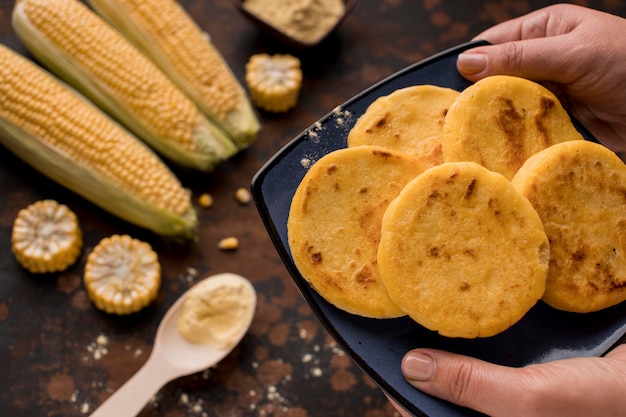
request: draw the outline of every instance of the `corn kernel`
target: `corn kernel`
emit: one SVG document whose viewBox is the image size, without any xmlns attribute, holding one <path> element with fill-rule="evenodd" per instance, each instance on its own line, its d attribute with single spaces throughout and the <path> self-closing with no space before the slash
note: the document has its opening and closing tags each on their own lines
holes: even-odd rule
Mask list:
<svg viewBox="0 0 626 417">
<path fill-rule="evenodd" d="M 246 205 L 250 203 L 252 199 L 251 195 L 248 189 L 243 187 L 236 189 L 235 197 L 236 201 L 240 203 L 241 204 Z"/>
<path fill-rule="evenodd" d="M 234 250 L 238 249 L 239 245 L 239 240 L 235 237 L 229 237 L 222 239 L 218 244 L 218 248 L 221 250 Z"/>
<path fill-rule="evenodd" d="M 202 194 L 201 194 L 198 200 L 199 205 L 204 208 L 209 208 L 213 206 L 213 197 L 208 193 L 204 193 Z"/>
</svg>

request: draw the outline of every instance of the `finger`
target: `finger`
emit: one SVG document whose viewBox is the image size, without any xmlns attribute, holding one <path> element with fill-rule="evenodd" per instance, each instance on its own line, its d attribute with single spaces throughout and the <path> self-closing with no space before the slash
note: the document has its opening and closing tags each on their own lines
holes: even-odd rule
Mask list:
<svg viewBox="0 0 626 417">
<path fill-rule="evenodd" d="M 571 82 L 579 75 L 574 72 L 579 66 L 575 66 L 577 57 L 575 49 L 568 44 L 576 39 L 557 36 L 553 37 L 511 42 L 474 48 L 459 55 L 457 62 L 457 68 L 462 75 L 472 81 L 477 81 L 488 76 L 497 75 L 507 75 L 521 77 L 538 81 L 549 81 L 564 84 Z M 554 59 L 555 51 L 559 51 L 559 59 Z"/>
<path fill-rule="evenodd" d="M 589 357 L 567 359 L 519 368 L 511 368 L 492 364 L 473 358 L 442 351 L 427 349 L 417 349 L 406 354 L 402 363 L 402 371 L 407 381 L 416 388 L 426 393 L 462 406 L 468 407 L 492 416 L 502 416 L 513 417 L 530 415 L 580 417 L 584 416 L 623 417 L 623 411 L 626 407 L 626 387 L 622 384 L 626 377 L 626 345 L 617 347 L 603 358 Z"/>
<path fill-rule="evenodd" d="M 598 141 L 608 148 L 615 152 L 626 152 L 626 124 L 617 122 L 609 123 L 598 117 L 596 113 L 587 106 L 575 102 L 570 105 L 570 110 L 574 117 L 582 123 L 593 135 Z"/>
<path fill-rule="evenodd" d="M 463 406 L 491 415 L 505 415 L 510 406 L 507 402 L 512 398 L 518 398 L 524 390 L 518 387 L 515 369 L 491 364 L 477 359 L 442 351 L 427 349 L 418 349 L 408 353 L 403 359 L 402 366 L 403 373 L 408 382 L 416 388 L 424 392 L 454 403 Z"/>
<path fill-rule="evenodd" d="M 473 40 L 486 40 L 493 44 L 499 44 L 514 41 L 545 37 L 549 14 L 543 9 L 518 18 L 512 19 L 493 26 L 474 37 Z"/>
<path fill-rule="evenodd" d="M 498 44 L 515 41 L 548 37 L 561 35 L 569 32 L 581 23 L 581 14 L 584 8 L 573 5 L 561 4 L 547 7 L 531 12 L 523 16 L 500 23 L 482 32 L 474 38 L 476 40 L 480 39 L 488 41 L 493 44 Z"/>
</svg>

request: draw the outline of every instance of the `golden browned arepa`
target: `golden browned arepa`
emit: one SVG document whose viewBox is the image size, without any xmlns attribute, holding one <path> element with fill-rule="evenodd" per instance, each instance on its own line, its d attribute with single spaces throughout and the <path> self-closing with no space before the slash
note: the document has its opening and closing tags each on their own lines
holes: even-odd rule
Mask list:
<svg viewBox="0 0 626 417">
<path fill-rule="evenodd" d="M 433 167 L 411 181 L 389 206 L 384 216 L 378 254 L 379 270 L 391 299 L 416 322 L 447 337 L 471 338 L 492 336 L 507 329 L 522 318 L 525 314 L 543 296 L 548 268 L 549 245 L 541 220 L 527 199 L 517 192 L 506 178 L 473 162 L 452 162 Z"/>
<path fill-rule="evenodd" d="M 602 145 L 586 141 L 575 141 L 555 145 L 532 156 L 520 169 L 512 181 L 517 190 L 527 198 L 535 208 L 542 220 L 550 243 L 550 263 L 544 299 L 552 307 L 562 310 L 576 312 L 591 312 L 606 308 L 626 300 L 626 167 L 619 157 Z"/>
<path fill-rule="evenodd" d="M 382 216 L 390 201 L 394 199 L 405 184 L 425 170 L 420 163 L 407 155 L 380 147 L 362 146 L 333 151 L 317 161 L 305 175 L 293 197 L 288 220 L 288 240 L 293 259 L 303 278 L 326 300 L 340 309 L 353 314 L 374 318 L 392 318 L 405 315 L 390 299 L 379 275 L 376 256 L 380 235 Z"/>
<path fill-rule="evenodd" d="M 583 139 L 572 123 L 570 118 L 555 95 L 540 84 L 518 77 L 498 75 L 485 78 L 470 86 L 462 92 L 447 113 L 443 127 L 442 150 L 444 161 L 471 161 L 476 162 L 511 179 L 520 167 L 529 156 L 553 144 L 571 140 Z"/>
<path fill-rule="evenodd" d="M 380 97 L 370 104 L 363 115 L 361 115 L 348 135 L 348 146 L 374 145 L 381 146 L 413 155 L 422 161 L 427 168 L 442 163 L 441 138 L 444 118 L 449 108 L 459 95 L 458 91 L 452 89 L 430 85 L 418 85 L 402 88 L 394 91 L 389 95 Z"/>
</svg>

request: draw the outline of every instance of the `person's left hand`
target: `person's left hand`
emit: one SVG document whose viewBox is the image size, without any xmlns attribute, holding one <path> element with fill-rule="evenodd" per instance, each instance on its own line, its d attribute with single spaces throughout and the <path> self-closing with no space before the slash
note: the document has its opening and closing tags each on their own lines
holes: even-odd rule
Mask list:
<svg viewBox="0 0 626 417">
<path fill-rule="evenodd" d="M 560 360 L 518 368 L 512 368 L 493 364 L 470 357 L 433 349 L 416 349 L 407 353 L 402 362 L 402 372 L 408 382 L 417 389 L 434 396 L 481 412 L 494 417 L 624 417 L 626 413 L 626 345 L 620 345 L 603 357 L 585 357 Z M 392 401 L 402 416 L 411 417 L 408 413 Z"/>
</svg>

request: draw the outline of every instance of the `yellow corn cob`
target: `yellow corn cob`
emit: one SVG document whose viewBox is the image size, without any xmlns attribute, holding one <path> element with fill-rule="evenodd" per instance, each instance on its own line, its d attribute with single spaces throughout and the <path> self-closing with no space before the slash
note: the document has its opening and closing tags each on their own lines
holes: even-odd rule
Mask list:
<svg viewBox="0 0 626 417">
<path fill-rule="evenodd" d="M 18 261 L 24 268 L 33 273 L 43 273 L 63 271 L 76 262 L 82 248 L 82 233 L 76 216 L 68 207 L 53 200 L 43 200 L 34 203 L 19 211 L 13 225 L 11 241 L 13 253 Z"/>
<path fill-rule="evenodd" d="M 15 31 L 31 53 L 54 73 L 75 87 L 164 156 L 179 164 L 201 170 L 211 170 L 219 163 L 236 153 L 238 149 L 225 133 L 209 122 L 187 96 L 147 58 L 120 34 L 78 0 L 18 0 L 13 12 L 12 21 Z"/>
<path fill-rule="evenodd" d="M 107 238 L 102 239 L 89 255 L 86 262 L 84 273 L 84 283 L 88 295 L 96 307 L 108 313 L 123 315 L 136 312 L 147 306 L 157 297 L 161 282 L 161 269 L 157 255 L 148 243 L 142 242 L 127 235 L 114 235 Z"/>
<path fill-rule="evenodd" d="M 8 48 L 0 45 L 0 142 L 16 155 L 47 176 L 121 218 L 164 235 L 194 237 L 198 218 L 191 204 L 190 193 L 184 189 L 173 173 L 152 151 L 90 103 L 36 65 Z"/>
<path fill-rule="evenodd" d="M 256 54 L 251 57 L 246 66 L 246 73 L 245 78 L 253 100 L 257 106 L 267 111 L 274 112 L 284 112 L 296 106 L 302 82 L 302 73 L 299 58 L 286 54 L 269 55 L 265 54 Z"/>
<path fill-rule="evenodd" d="M 115 26 L 133 43 L 148 56 L 190 97 L 195 101 L 201 110 L 230 136 L 239 148 L 247 147 L 255 138 L 260 126 L 245 91 L 220 53 L 210 39 L 209 35 L 203 32 L 180 4 L 175 0 L 89 0 L 89 4 L 102 16 L 107 19 Z"/>
</svg>

